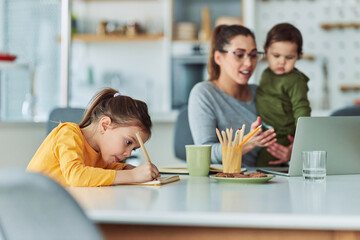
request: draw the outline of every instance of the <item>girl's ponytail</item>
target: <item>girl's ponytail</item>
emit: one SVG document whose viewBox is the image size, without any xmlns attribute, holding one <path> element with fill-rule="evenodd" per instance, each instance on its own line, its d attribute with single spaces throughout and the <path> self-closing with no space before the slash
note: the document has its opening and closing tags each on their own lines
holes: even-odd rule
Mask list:
<svg viewBox="0 0 360 240">
<path fill-rule="evenodd" d="M 79 124 L 80 128 L 88 127 L 91 123 L 99 121 L 102 117 L 106 116 L 110 118 L 113 123 L 118 126 L 138 126 L 150 135 L 151 133 L 151 128 L 152 124 L 151 119 L 148 113 L 148 109 L 146 103 L 142 101 L 134 99 L 130 97 L 119 94 L 116 90 L 111 88 L 107 88 L 99 92 L 94 96 L 90 102 L 90 106 L 85 115 L 83 119 Z"/>
</svg>

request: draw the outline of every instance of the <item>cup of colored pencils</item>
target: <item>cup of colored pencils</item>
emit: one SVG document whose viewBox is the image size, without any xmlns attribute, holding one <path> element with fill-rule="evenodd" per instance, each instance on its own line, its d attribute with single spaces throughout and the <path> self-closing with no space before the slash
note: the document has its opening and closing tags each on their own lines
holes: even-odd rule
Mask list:
<svg viewBox="0 0 360 240">
<path fill-rule="evenodd" d="M 242 153 L 242 147 L 244 143 L 258 131 L 261 127 L 261 125 L 259 126 L 252 132 L 245 137 L 244 136 L 245 128 L 245 124 L 243 124 L 242 129 L 237 129 L 234 134 L 233 128 L 227 129 L 220 132 L 216 127 L 216 133 L 220 143 L 221 143 L 222 157 L 223 173 L 241 173 Z"/>
</svg>

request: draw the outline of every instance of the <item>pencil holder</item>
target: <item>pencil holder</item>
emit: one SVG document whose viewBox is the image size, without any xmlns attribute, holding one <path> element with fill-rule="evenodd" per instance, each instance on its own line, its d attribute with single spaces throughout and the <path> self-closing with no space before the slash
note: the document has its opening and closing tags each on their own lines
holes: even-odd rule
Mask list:
<svg viewBox="0 0 360 240">
<path fill-rule="evenodd" d="M 226 173 L 239 173 L 241 172 L 242 154 L 242 147 L 234 146 L 223 146 L 221 147 L 222 153 L 222 158 L 223 172 Z"/>
</svg>

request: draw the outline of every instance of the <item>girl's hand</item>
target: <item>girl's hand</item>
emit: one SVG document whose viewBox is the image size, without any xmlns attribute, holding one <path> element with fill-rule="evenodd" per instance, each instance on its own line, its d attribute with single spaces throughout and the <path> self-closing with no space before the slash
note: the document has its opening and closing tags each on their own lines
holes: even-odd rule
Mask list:
<svg viewBox="0 0 360 240">
<path fill-rule="evenodd" d="M 291 154 L 293 146 L 294 139 L 295 138 L 290 135 L 288 135 L 288 139 L 290 140 L 290 145 L 286 147 L 277 143 L 275 143 L 271 145 L 267 148 L 267 151 L 272 155 L 278 159 L 279 160 L 274 161 L 270 161 L 269 164 L 274 165 L 276 165 L 288 162 L 290 161 Z"/>
<path fill-rule="evenodd" d="M 160 177 L 159 171 L 155 165 L 147 162 L 143 164 L 131 170 L 129 170 L 133 172 L 134 182 L 144 182 L 153 180 L 158 177 Z"/>
<path fill-rule="evenodd" d="M 243 153 L 246 153 L 250 151 L 257 146 L 262 147 L 266 147 L 276 143 L 276 134 L 273 129 L 266 130 L 265 132 L 262 132 L 262 129 L 259 129 L 243 146 Z M 259 126 L 261 122 L 261 118 L 259 116 L 256 121 L 251 124 L 250 133 L 247 134 L 244 138 L 253 131 Z"/>
</svg>

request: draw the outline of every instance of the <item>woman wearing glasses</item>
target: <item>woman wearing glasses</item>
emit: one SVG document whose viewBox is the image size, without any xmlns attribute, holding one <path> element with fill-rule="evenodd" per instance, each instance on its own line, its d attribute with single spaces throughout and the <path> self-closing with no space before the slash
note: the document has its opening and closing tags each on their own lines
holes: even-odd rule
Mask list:
<svg viewBox="0 0 360 240">
<path fill-rule="evenodd" d="M 255 104 L 255 94 L 257 86 L 252 84 L 248 84 L 249 79 L 254 71 L 258 61 L 262 57 L 262 53 L 257 50 L 254 34 L 248 28 L 238 25 L 220 25 L 214 29 L 212 37 L 208 65 L 209 81 L 199 83 L 194 86 L 190 94 L 188 111 L 190 127 L 195 144 L 208 144 L 212 145 L 212 163 L 221 163 L 221 146 L 218 140 L 215 129 L 223 130 L 232 127 L 236 129 L 246 125 L 245 135 L 251 132 L 261 124 L 261 120 L 258 116 Z M 259 129 L 243 146 L 243 152 L 242 167 L 254 167 L 259 149 L 276 143 L 275 134 L 272 128 L 263 132 Z M 281 146 L 275 154 L 282 158 L 289 160 L 291 149 Z"/>
</svg>

